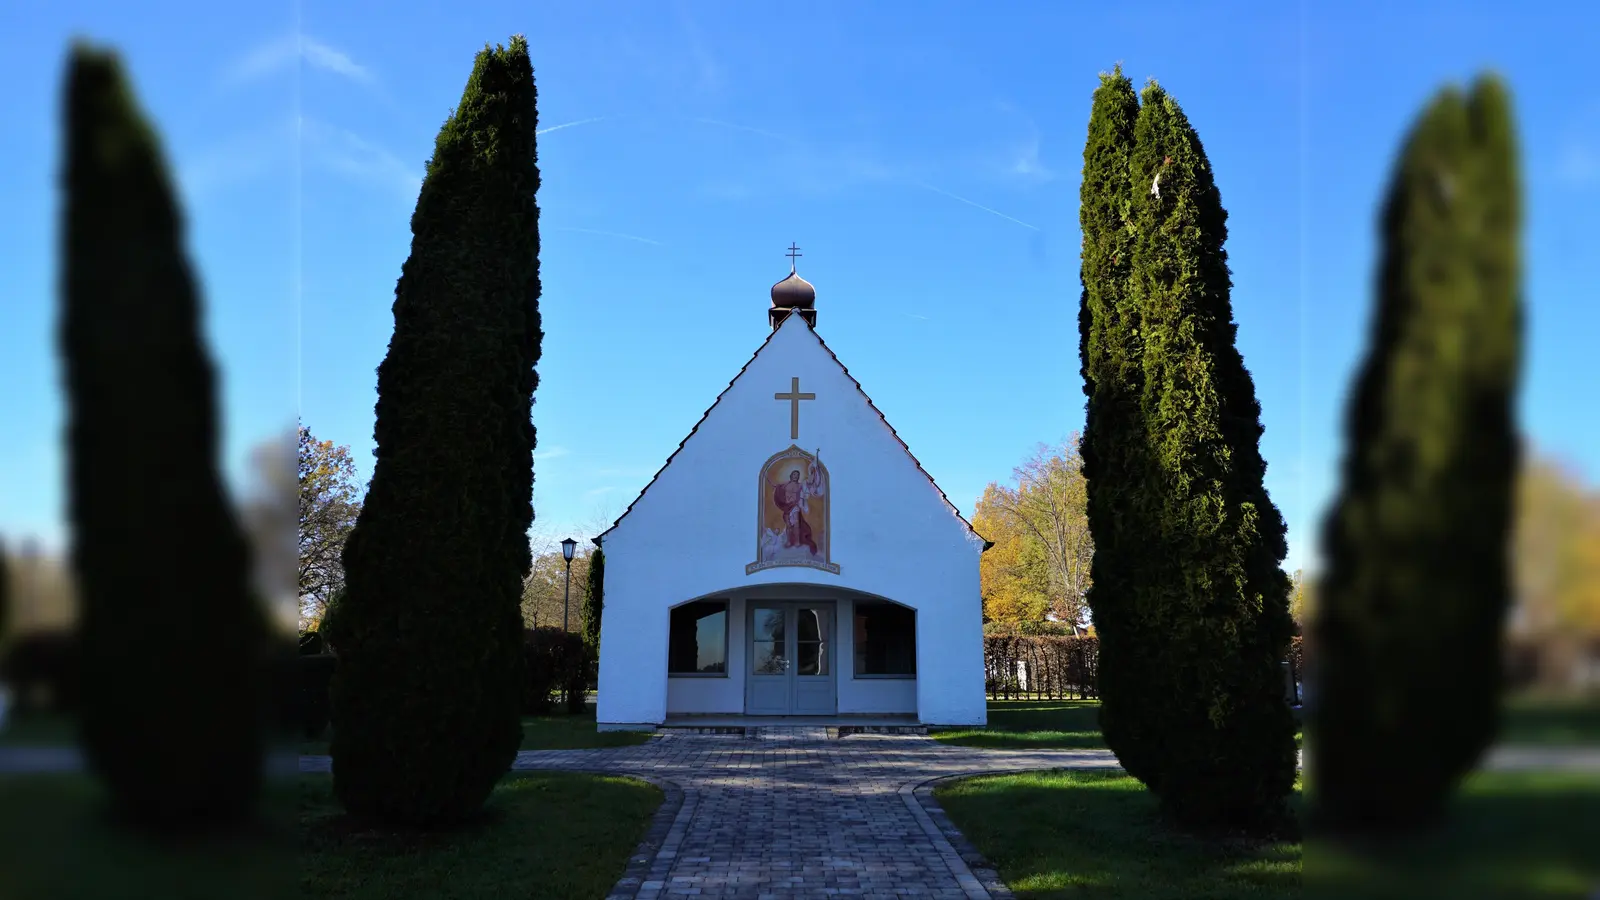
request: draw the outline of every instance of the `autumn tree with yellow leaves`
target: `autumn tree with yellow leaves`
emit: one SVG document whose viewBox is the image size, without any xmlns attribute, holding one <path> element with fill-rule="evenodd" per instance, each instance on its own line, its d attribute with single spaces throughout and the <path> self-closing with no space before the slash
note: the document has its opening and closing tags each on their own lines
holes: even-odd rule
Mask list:
<svg viewBox="0 0 1600 900">
<path fill-rule="evenodd" d="M 1087 625 L 1086 595 L 1093 549 L 1087 524 L 1085 487 L 1078 451 L 1077 434 L 1055 446 L 1041 444 L 1030 457 L 1012 471 L 1012 484 L 989 483 L 974 512 L 974 528 L 995 545 L 981 557 L 980 571 L 985 618 L 1015 624 L 1036 623 L 1051 618 L 1080 629 Z"/>
</svg>

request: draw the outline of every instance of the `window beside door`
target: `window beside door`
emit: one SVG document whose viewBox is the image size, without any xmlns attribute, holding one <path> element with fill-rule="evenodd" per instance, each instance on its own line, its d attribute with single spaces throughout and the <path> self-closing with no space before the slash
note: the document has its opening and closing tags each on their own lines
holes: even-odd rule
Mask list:
<svg viewBox="0 0 1600 900">
<path fill-rule="evenodd" d="M 670 610 L 668 675 L 726 675 L 727 665 L 728 604 L 727 600 L 705 600 L 684 604 Z"/>
<path fill-rule="evenodd" d="M 854 673 L 856 677 L 916 677 L 915 611 L 907 607 L 884 601 L 857 601 L 854 607 Z"/>
</svg>

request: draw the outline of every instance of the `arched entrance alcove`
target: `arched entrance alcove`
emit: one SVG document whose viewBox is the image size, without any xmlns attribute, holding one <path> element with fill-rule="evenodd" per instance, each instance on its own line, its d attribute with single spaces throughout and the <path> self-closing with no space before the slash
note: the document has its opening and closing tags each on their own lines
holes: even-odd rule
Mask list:
<svg viewBox="0 0 1600 900">
<path fill-rule="evenodd" d="M 917 722 L 918 614 L 911 604 L 841 587 L 796 583 L 743 586 L 694 598 L 669 608 L 665 724 L 698 724 L 754 718 L 872 720 L 888 725 Z"/>
</svg>

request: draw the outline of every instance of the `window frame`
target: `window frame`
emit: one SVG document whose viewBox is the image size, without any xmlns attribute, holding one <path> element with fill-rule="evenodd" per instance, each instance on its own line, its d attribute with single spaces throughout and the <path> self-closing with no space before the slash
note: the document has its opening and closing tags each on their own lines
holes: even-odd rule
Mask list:
<svg viewBox="0 0 1600 900">
<path fill-rule="evenodd" d="M 917 680 L 918 674 L 914 671 L 909 674 L 865 674 L 856 672 L 858 662 L 858 645 L 855 639 L 855 622 L 860 606 L 891 606 L 910 612 L 912 617 L 912 631 L 913 667 L 916 668 L 918 644 L 916 627 L 918 610 L 914 608 L 888 600 L 875 599 L 871 600 L 856 600 L 851 603 L 851 634 L 852 638 L 851 671 L 851 680 Z"/>
<path fill-rule="evenodd" d="M 668 647 L 668 656 L 666 668 L 667 678 L 731 678 L 729 671 L 732 659 L 732 649 L 730 644 L 732 611 L 732 604 L 730 598 L 718 597 L 705 597 L 683 603 L 669 608 L 669 618 L 667 639 Z M 722 672 L 673 672 L 672 667 L 671 620 L 673 611 L 698 603 L 721 603 L 724 618 L 723 641 L 724 656 Z"/>
</svg>

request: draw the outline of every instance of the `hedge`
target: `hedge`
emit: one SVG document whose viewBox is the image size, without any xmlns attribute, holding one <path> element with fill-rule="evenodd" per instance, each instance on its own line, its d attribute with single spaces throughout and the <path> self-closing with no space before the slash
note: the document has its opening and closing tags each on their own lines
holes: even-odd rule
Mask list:
<svg viewBox="0 0 1600 900">
<path fill-rule="evenodd" d="M 557 695 L 568 712 L 575 713 L 583 711 L 592 655 L 581 634 L 551 627 L 527 629 L 524 640 L 526 681 L 522 695 L 523 712 L 529 714 L 546 714 L 553 708 Z"/>
<path fill-rule="evenodd" d="M 988 695 L 1009 699 L 1019 696 L 1052 699 L 1067 699 L 1074 695 L 1079 699 L 1097 697 L 1099 646 L 1098 638 L 1086 636 L 1032 635 L 990 632 L 984 638 L 985 684 Z"/>
<path fill-rule="evenodd" d="M 989 622 L 985 627 L 984 648 L 986 692 L 995 698 L 1086 699 L 1097 697 L 1099 646 L 1097 637 L 1030 633 L 1049 629 L 1021 628 Z M 1287 655 L 1296 681 L 1304 681 L 1306 668 L 1304 641 L 1299 637 L 1293 637 Z"/>
</svg>

